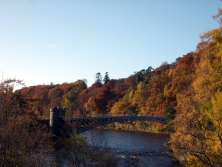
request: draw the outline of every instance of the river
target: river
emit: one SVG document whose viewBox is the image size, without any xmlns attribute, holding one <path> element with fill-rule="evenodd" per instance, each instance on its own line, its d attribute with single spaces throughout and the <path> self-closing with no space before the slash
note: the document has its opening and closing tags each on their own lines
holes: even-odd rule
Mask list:
<svg viewBox="0 0 222 167">
<path fill-rule="evenodd" d="M 94 129 L 86 132 L 85 133 L 88 139 L 89 145 L 97 147 L 100 149 L 108 149 L 110 153 L 118 156 L 120 160 L 120 166 L 125 166 L 127 160 L 127 164 L 135 162 L 128 162 L 130 161 L 134 161 L 136 156 L 137 161 L 137 165 L 145 167 L 178 167 L 178 166 L 167 153 L 167 150 L 164 144 L 169 138 L 169 135 L 158 134 L 138 132 L 122 131 L 110 130 L 98 129 Z"/>
</svg>

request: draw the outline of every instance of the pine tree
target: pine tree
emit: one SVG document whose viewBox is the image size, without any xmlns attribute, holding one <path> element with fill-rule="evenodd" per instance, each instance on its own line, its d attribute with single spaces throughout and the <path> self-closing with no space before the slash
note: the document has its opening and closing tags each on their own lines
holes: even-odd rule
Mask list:
<svg viewBox="0 0 222 167">
<path fill-rule="evenodd" d="M 103 82 L 106 83 L 110 80 L 108 72 L 106 72 L 104 77 Z"/>
<path fill-rule="evenodd" d="M 102 76 L 100 72 L 98 72 L 97 74 L 96 72 L 95 79 L 95 84 L 97 82 L 102 83 Z"/>
</svg>

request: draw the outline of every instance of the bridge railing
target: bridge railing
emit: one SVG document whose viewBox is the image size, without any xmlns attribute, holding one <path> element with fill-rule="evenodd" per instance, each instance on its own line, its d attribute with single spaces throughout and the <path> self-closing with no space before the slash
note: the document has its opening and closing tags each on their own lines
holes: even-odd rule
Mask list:
<svg viewBox="0 0 222 167">
<path fill-rule="evenodd" d="M 131 115 L 127 114 L 122 114 L 122 115 L 110 113 L 105 113 L 107 114 L 98 114 L 94 115 L 80 116 L 76 116 L 72 118 L 93 118 L 97 117 L 95 118 L 101 117 L 99 118 L 106 117 L 114 117 L 129 116 L 133 116 L 131 117 L 136 116 L 141 116 L 141 117 L 145 116 L 148 117 L 146 116 L 153 117 L 165 118 L 165 116 L 161 115 L 144 115 L 130 114 Z"/>
<path fill-rule="evenodd" d="M 166 122 L 166 118 L 164 117 L 147 116 L 100 116 L 98 117 L 85 117 L 73 118 L 70 120 L 71 122 L 76 121 L 86 121 L 95 120 L 93 121 L 98 120 L 114 120 L 114 122 L 118 122 L 131 121 L 142 121 L 161 122 L 165 123 Z"/>
</svg>

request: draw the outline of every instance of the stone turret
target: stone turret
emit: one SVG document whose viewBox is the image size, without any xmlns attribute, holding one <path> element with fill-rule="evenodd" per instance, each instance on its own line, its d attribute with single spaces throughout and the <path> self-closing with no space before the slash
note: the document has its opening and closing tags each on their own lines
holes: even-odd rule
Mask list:
<svg viewBox="0 0 222 167">
<path fill-rule="evenodd" d="M 59 129 L 59 123 L 62 122 L 60 121 L 64 119 L 66 109 L 65 108 L 53 107 L 51 108 L 50 109 L 50 127 L 53 133 L 54 134 L 58 135 Z"/>
</svg>

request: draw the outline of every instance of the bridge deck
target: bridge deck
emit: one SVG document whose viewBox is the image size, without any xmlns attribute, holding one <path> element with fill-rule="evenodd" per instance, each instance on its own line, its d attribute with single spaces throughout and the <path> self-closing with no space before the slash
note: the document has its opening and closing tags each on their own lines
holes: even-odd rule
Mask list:
<svg viewBox="0 0 222 167">
<path fill-rule="evenodd" d="M 165 117 L 161 117 L 149 116 L 101 116 L 97 117 L 85 117 L 77 118 L 73 118 L 69 121 L 73 121 L 88 120 L 96 120 L 107 119 L 105 120 L 112 119 L 118 119 L 123 121 L 132 120 L 145 120 L 154 122 L 154 121 L 158 122 L 162 122 L 165 123 L 166 119 Z"/>
<path fill-rule="evenodd" d="M 92 129 L 96 127 L 101 126 L 112 123 L 117 122 L 135 121 L 140 120 L 140 121 L 144 121 L 157 122 L 166 123 L 166 118 L 164 117 L 145 116 L 101 116 L 99 117 L 91 117 L 77 118 L 73 118 L 69 121 L 73 123 L 74 123 L 76 127 L 76 131 L 81 133 L 88 130 Z"/>
</svg>

